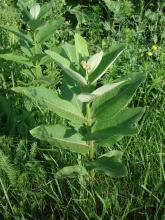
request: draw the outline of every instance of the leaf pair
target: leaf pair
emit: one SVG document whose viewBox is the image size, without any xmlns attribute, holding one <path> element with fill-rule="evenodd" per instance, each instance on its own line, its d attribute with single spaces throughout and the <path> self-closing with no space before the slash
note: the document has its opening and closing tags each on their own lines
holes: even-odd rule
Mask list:
<svg viewBox="0 0 165 220">
<path fill-rule="evenodd" d="M 106 92 L 101 96 L 96 98 L 92 104 L 93 126 L 91 130 L 91 134 L 87 136 L 87 139 L 92 140 L 98 141 L 100 143 L 107 143 L 107 141 L 113 139 L 115 135 L 121 137 L 127 135 L 131 135 L 137 133 L 137 128 L 135 128 L 135 125 L 139 120 L 142 116 L 144 112 L 144 108 L 126 108 L 132 97 L 139 86 L 145 79 L 145 74 L 133 74 L 126 80 L 121 83 L 117 83 L 113 89 Z"/>
<path fill-rule="evenodd" d="M 88 176 L 88 172 L 93 170 L 99 173 L 103 173 L 111 177 L 122 177 L 126 175 L 127 173 L 125 166 L 123 166 L 121 159 L 122 159 L 122 155 L 123 155 L 121 151 L 113 150 L 115 151 L 110 151 L 110 152 L 103 155 L 94 161 L 89 163 L 85 164 L 85 167 L 80 165 L 71 166 L 65 167 L 58 171 L 55 175 L 56 178 L 63 178 L 68 177 L 73 178 L 77 176 Z"/>
</svg>

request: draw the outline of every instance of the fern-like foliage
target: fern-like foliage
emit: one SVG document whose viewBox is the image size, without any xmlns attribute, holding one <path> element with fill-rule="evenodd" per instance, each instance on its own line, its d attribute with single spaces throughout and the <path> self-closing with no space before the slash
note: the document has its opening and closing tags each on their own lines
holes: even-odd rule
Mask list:
<svg viewBox="0 0 165 220">
<path fill-rule="evenodd" d="M 17 176 L 18 172 L 14 166 L 11 162 L 9 158 L 4 154 L 2 150 L 0 150 L 0 176 L 2 176 L 3 178 L 4 175 L 8 177 L 9 180 L 12 185 L 16 183 Z"/>
</svg>

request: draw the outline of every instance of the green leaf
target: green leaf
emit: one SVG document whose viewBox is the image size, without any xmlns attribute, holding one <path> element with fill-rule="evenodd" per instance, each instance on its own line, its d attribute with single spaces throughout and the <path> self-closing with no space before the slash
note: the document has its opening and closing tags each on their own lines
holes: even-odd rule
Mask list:
<svg viewBox="0 0 165 220">
<path fill-rule="evenodd" d="M 107 148 L 111 147 L 116 143 L 121 140 L 124 136 L 119 136 L 113 135 L 115 136 L 110 136 L 109 138 L 105 139 L 101 139 L 96 141 L 95 143 L 99 146 L 106 147 L 106 148 L 109 147 Z"/>
<path fill-rule="evenodd" d="M 144 108 L 143 108 L 137 107 L 139 108 L 135 108 L 125 109 L 118 114 L 114 117 L 109 117 L 111 118 L 106 117 L 106 114 L 104 119 L 97 119 L 93 127 L 92 128 L 92 132 L 88 137 L 87 139 L 92 140 L 102 140 L 109 139 L 115 135 L 119 136 L 130 135 L 137 133 L 137 128 L 135 128 L 135 123 L 137 123 L 144 113 Z"/>
<path fill-rule="evenodd" d="M 52 34 L 54 34 L 57 29 L 62 25 L 63 21 L 62 18 L 61 20 L 55 21 L 49 24 L 47 24 L 40 28 L 36 36 L 36 39 L 38 43 L 42 43 L 46 41 Z"/>
<path fill-rule="evenodd" d="M 31 67 L 30 69 L 29 69 L 25 68 L 27 69 L 22 69 L 21 72 L 21 74 L 25 76 L 34 80 L 34 75 Z"/>
<path fill-rule="evenodd" d="M 115 135 L 120 136 L 128 135 L 132 135 L 137 133 L 137 128 L 134 127 L 135 123 L 137 123 L 144 113 L 144 108 L 142 108 L 138 107 L 140 108 L 125 109 L 115 116 L 113 117 L 106 117 L 103 119 L 97 119 L 92 129 L 92 133 L 90 135 L 89 134 L 87 139 L 94 140 L 98 140 L 109 139 L 113 136 Z"/>
<path fill-rule="evenodd" d="M 32 30 L 35 31 L 42 27 L 45 23 L 46 24 L 47 23 L 42 21 L 42 20 L 36 19 L 38 20 L 31 20 L 27 21 L 27 23 Z"/>
<path fill-rule="evenodd" d="M 103 57 L 100 63 L 96 69 L 89 75 L 89 82 L 93 84 L 96 83 L 97 80 L 101 78 L 108 69 L 115 61 L 123 51 L 126 48 L 122 45 L 117 46 L 119 47 L 113 47 L 109 48 L 109 50 Z"/>
<path fill-rule="evenodd" d="M 55 59 L 55 61 L 59 66 L 62 65 L 69 67 L 70 67 L 71 64 L 69 60 L 62 56 L 58 53 L 54 51 L 46 50 L 45 53 L 49 55 L 54 61 Z"/>
<path fill-rule="evenodd" d="M 66 74 L 80 85 L 82 86 L 86 86 L 87 84 L 87 83 L 84 77 L 82 76 L 74 70 L 70 68 L 71 63 L 70 62 L 70 61 L 65 58 L 61 56 L 58 53 L 51 51 L 48 50 L 44 52 L 47 52 L 45 53 L 51 56 L 55 61 L 63 70 Z"/>
<path fill-rule="evenodd" d="M 89 175 L 88 174 L 88 173 L 86 169 L 85 168 L 85 167 L 78 165 L 73 165 L 75 166 L 70 166 L 62 168 L 62 169 L 55 173 L 55 178 L 63 178 L 67 177 L 72 178 L 79 176 Z"/>
<path fill-rule="evenodd" d="M 18 55 L 10 54 L 0 54 L 0 58 L 4 58 L 3 59 L 12 61 L 23 64 L 30 66 L 34 66 L 33 65 L 29 60 L 28 58 Z"/>
<path fill-rule="evenodd" d="M 2 25 L 1 24 L 0 28 L 4 30 L 6 30 L 12 33 L 23 40 L 27 41 L 32 44 L 33 42 L 33 41 L 30 36 L 26 34 L 22 31 L 17 28 L 18 27 L 12 27 L 14 26 L 9 27 Z"/>
<path fill-rule="evenodd" d="M 44 55 L 40 60 L 40 61 L 39 65 L 43 65 L 48 63 L 49 61 L 49 64 L 52 60 L 53 61 L 51 57 L 47 55 Z"/>
<path fill-rule="evenodd" d="M 18 0 L 17 5 L 20 9 L 21 10 L 23 15 L 25 16 L 27 20 L 31 19 L 31 16 L 28 10 L 27 11 L 28 2 L 22 1 L 23 0 Z"/>
<path fill-rule="evenodd" d="M 75 34 L 75 44 L 77 59 L 79 63 L 84 59 L 89 56 L 89 54 L 86 40 L 78 34 Z"/>
<path fill-rule="evenodd" d="M 37 102 L 42 106 L 64 118 L 65 118 L 74 122 L 78 122 L 83 123 L 85 122 L 85 118 L 84 117 L 77 107 L 70 102 L 61 98 L 53 91 L 49 89 L 42 87 L 17 87 L 12 89 L 15 90 L 13 91 L 20 93 L 21 93 L 32 99 L 35 102 Z"/>
<path fill-rule="evenodd" d="M 57 146 L 61 148 L 67 149 L 73 152 L 79 153 L 83 155 L 87 154 L 89 150 L 89 148 L 86 142 L 81 140 L 83 139 L 79 133 L 75 133 L 75 130 L 73 129 L 67 128 L 61 125 L 56 125 L 54 126 L 40 126 L 33 129 L 30 132 L 33 136 L 41 140 L 49 142 L 52 145 Z"/>
<path fill-rule="evenodd" d="M 81 93 L 77 96 L 78 100 L 80 100 L 82 102 L 90 102 L 97 98 L 98 97 L 102 96 L 103 95 L 108 92 L 109 92 L 114 89 L 120 85 L 125 82 L 124 79 L 123 81 L 115 83 L 105 85 L 95 90 L 91 93 Z"/>
<path fill-rule="evenodd" d="M 51 5 L 51 1 L 50 3 L 46 3 L 43 5 L 42 5 L 39 16 L 38 15 L 38 19 L 42 19 L 44 17 L 49 13 L 51 12 L 51 7 L 52 9 Z"/>
<path fill-rule="evenodd" d="M 82 103 L 79 102 L 76 94 L 72 90 L 70 87 L 70 86 L 65 80 L 64 78 L 62 85 L 61 89 L 61 93 L 63 94 L 61 94 L 63 98 L 67 99 L 67 100 L 72 102 L 79 110 L 80 111 L 82 111 Z"/>
<path fill-rule="evenodd" d="M 76 52 L 75 46 L 68 43 L 64 43 L 66 44 L 62 45 L 62 47 L 61 47 L 64 51 L 67 57 L 70 61 L 72 63 L 78 63 Z"/>
<path fill-rule="evenodd" d="M 78 98 L 77 100 L 77 95 L 72 90 L 70 87 L 70 86 L 64 79 L 62 85 L 61 90 L 61 94 L 62 92 L 61 96 L 72 103 L 73 105 L 77 107 L 77 110 L 78 108 L 80 112 L 83 112 L 83 106 L 81 102 L 79 102 Z M 76 121 L 78 122 L 70 122 L 71 125 L 75 128 L 79 128 L 83 125 L 79 123 L 81 122 Z"/>
<path fill-rule="evenodd" d="M 88 163 L 87 168 L 89 170 L 95 170 L 96 172 L 103 173 L 111 177 L 121 177 L 126 176 L 127 172 L 127 171 L 124 165 L 123 165 L 121 160 L 122 156 L 122 152 L 115 150 L 103 155 L 94 161 Z"/>
<path fill-rule="evenodd" d="M 36 20 L 39 15 L 40 11 L 40 5 L 38 4 L 36 4 L 32 6 L 30 10 L 30 12 L 32 19 Z"/>
<path fill-rule="evenodd" d="M 145 80 L 146 76 L 145 74 L 141 74 L 137 73 L 138 74 L 133 74 L 129 77 L 131 78 L 127 80 L 123 83 L 115 88 L 116 89 L 111 90 L 103 95 L 104 96 L 99 97 L 95 100 L 94 101 L 92 106 L 93 116 L 95 118 L 106 118 L 114 116 L 125 107 L 127 106 L 139 85 Z"/>
<path fill-rule="evenodd" d="M 30 48 L 24 47 L 26 46 L 21 46 L 21 49 L 24 54 L 29 57 L 30 57 L 34 54 L 32 54 Z"/>
<path fill-rule="evenodd" d="M 99 87 L 99 88 L 92 92 L 92 94 L 98 97 L 102 96 L 107 93 L 111 91 L 125 82 L 127 81 L 125 80 L 123 80 L 115 83 L 107 84 L 103 86 Z"/>
<path fill-rule="evenodd" d="M 101 61 L 103 56 L 103 51 L 100 52 L 95 54 L 88 59 L 87 63 L 89 66 L 90 70 L 89 74 L 90 74 L 97 68 Z"/>
</svg>

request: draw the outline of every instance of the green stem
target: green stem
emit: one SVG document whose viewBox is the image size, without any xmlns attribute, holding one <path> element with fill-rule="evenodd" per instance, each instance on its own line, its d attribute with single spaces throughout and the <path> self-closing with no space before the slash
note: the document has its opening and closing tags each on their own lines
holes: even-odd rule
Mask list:
<svg viewBox="0 0 165 220">
<path fill-rule="evenodd" d="M 37 53 L 37 45 L 36 36 L 36 32 L 34 31 L 33 37 L 34 45 L 34 50 L 36 56 Z M 38 64 L 36 60 L 35 65 L 35 75 L 37 79 L 39 78 L 37 68 L 37 66 Z"/>
<path fill-rule="evenodd" d="M 87 124 L 88 134 L 92 133 L 91 132 L 92 120 L 91 114 L 90 105 L 88 102 L 86 105 L 87 120 Z M 93 141 L 89 141 L 89 158 L 92 160 L 94 156 L 94 150 L 93 147 L 94 149 L 93 142 Z"/>
<path fill-rule="evenodd" d="M 92 120 L 91 114 L 90 105 L 88 102 L 86 105 L 86 112 L 87 126 L 88 134 L 92 133 L 91 132 Z M 94 156 L 94 142 L 92 141 L 90 141 L 88 142 L 89 146 L 89 156 L 90 160 L 93 160 Z M 92 169 L 89 173 L 92 179 L 94 178 L 95 174 L 95 173 Z"/>
<path fill-rule="evenodd" d="M 90 105 L 90 103 L 86 103 L 86 113 L 87 127 L 88 134 L 89 134 L 91 133 L 92 119 Z M 92 160 L 94 156 L 94 146 L 93 141 L 89 141 L 89 158 Z M 88 81 L 88 74 L 86 70 L 86 78 L 85 76 L 87 83 Z"/>
<path fill-rule="evenodd" d="M 91 134 L 92 120 L 91 110 L 90 107 L 90 103 L 86 103 L 86 120 L 87 130 L 88 134 Z M 94 143 L 93 141 L 89 141 L 88 143 L 89 147 L 89 156 L 90 160 L 93 160 L 94 156 Z M 95 174 L 94 170 L 91 170 L 89 173 L 92 179 L 94 178 Z M 88 83 L 88 74 L 86 70 L 86 80 Z"/>
</svg>

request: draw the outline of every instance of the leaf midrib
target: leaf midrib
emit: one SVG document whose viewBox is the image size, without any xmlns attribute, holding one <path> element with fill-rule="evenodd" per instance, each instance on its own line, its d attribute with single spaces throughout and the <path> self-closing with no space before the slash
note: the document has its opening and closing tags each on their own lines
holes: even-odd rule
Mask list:
<svg viewBox="0 0 165 220">
<path fill-rule="evenodd" d="M 90 147 L 88 145 L 83 142 L 80 142 L 76 141 L 78 142 L 74 141 L 70 141 L 63 138 L 57 138 L 50 136 L 50 139 L 52 139 L 56 141 L 59 141 L 57 140 L 67 143 L 69 143 L 77 145 L 78 144 L 85 147 Z M 34 136 L 35 136 L 35 133 L 32 132 Z M 39 137 L 37 134 L 36 137 Z M 46 136 L 44 135 L 43 135 L 44 137 Z M 48 140 L 48 142 L 49 142 L 49 141 Z"/>
<path fill-rule="evenodd" d="M 56 108 L 64 111 L 64 112 L 69 112 L 71 115 L 76 116 L 82 119 L 84 123 L 85 119 L 82 115 L 78 114 L 75 113 L 67 110 L 68 111 L 64 110 L 66 109 L 61 107 L 60 109 L 57 105 L 56 107 L 55 104 L 52 103 L 44 99 L 44 102 L 48 103 L 48 104 L 53 106 L 54 108 L 55 105 L 55 109 Z"/>
</svg>

